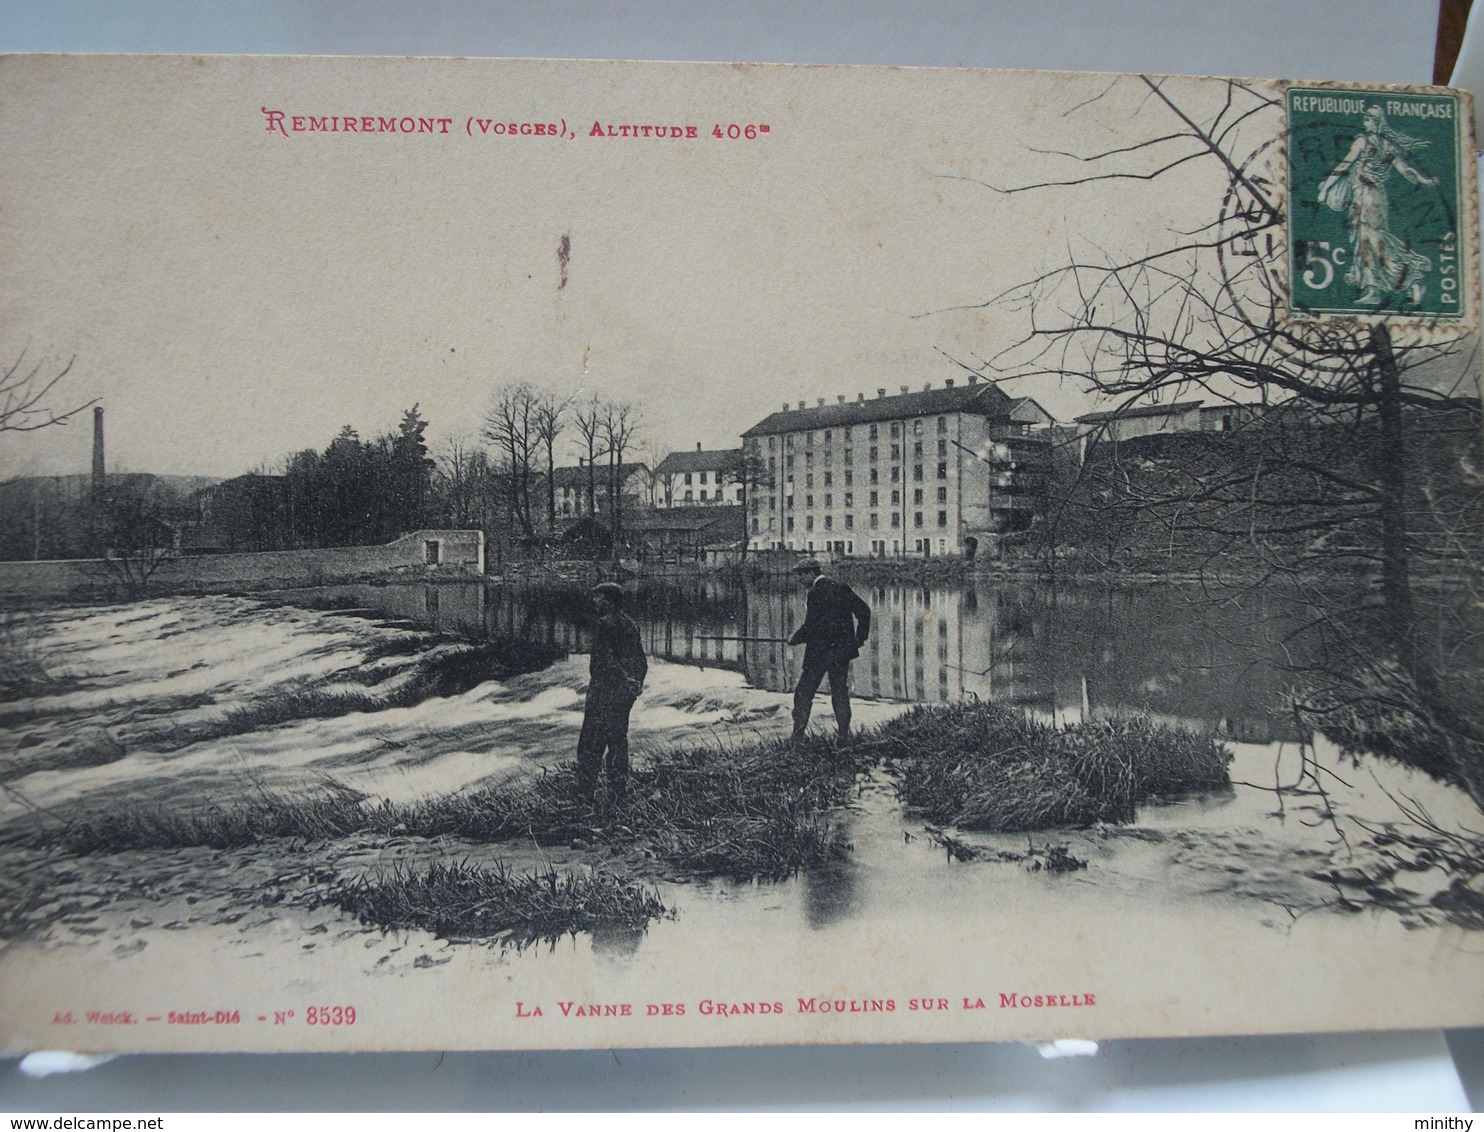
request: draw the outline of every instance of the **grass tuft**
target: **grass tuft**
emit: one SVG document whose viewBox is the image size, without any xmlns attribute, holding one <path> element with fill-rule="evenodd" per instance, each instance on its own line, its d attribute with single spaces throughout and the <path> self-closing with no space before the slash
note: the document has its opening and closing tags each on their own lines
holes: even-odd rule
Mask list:
<svg viewBox="0 0 1484 1132">
<path fill-rule="evenodd" d="M 944 707 L 918 708 L 880 727 L 873 745 L 893 764 L 901 799 L 932 821 L 968 829 L 996 832 L 1022 832 L 1133 820 L 1137 805 L 1158 797 L 1229 788 L 1230 751 L 1215 739 L 1161 726 L 1137 716 L 1095 720 L 1062 728 L 1032 720 L 1013 710 L 988 703 L 968 702 Z"/>
<path fill-rule="evenodd" d="M 650 920 L 667 912 L 656 892 L 600 872 L 559 874 L 554 871 L 516 876 L 502 863 L 490 869 L 466 863 L 432 865 L 423 871 L 394 867 L 390 872 L 344 881 L 332 888 L 327 899 L 359 918 L 362 922 L 385 930 L 423 929 L 443 938 L 497 938 L 519 946 L 541 941 L 554 942 L 565 935 L 601 928 L 644 929 Z"/>
<path fill-rule="evenodd" d="M 630 776 L 627 795 L 596 812 L 578 796 L 574 768 L 569 764 L 529 779 L 464 794 L 448 795 L 402 807 L 384 806 L 373 815 L 378 829 L 424 836 L 452 835 L 483 842 L 527 836 L 542 844 L 565 844 L 600 827 L 607 839 L 642 843 L 659 859 L 694 875 L 778 879 L 845 852 L 845 844 L 821 813 L 843 803 L 864 763 L 830 741 L 819 739 L 797 744 L 784 741 L 662 752 Z"/>
<path fill-rule="evenodd" d="M 194 808 L 158 805 L 82 809 L 72 812 L 56 837 L 71 854 L 111 853 L 130 849 L 199 846 L 221 849 L 239 848 L 278 838 L 295 837 L 308 841 L 337 839 L 367 827 L 364 794 L 332 780 L 317 792 L 285 793 L 256 789 L 252 795 L 228 805 L 208 804 Z"/>
</svg>

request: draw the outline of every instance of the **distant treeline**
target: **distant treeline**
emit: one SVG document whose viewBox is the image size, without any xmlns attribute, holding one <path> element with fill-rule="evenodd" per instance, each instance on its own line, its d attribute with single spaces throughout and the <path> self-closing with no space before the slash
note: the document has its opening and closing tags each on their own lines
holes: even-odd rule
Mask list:
<svg viewBox="0 0 1484 1132">
<path fill-rule="evenodd" d="M 501 387 L 477 440 L 447 442 L 434 460 L 425 437 L 429 423 L 413 404 L 394 430 L 364 441 L 353 426 L 345 425 L 323 450 L 305 449 L 290 456 L 276 469 L 264 469 L 216 482 L 203 478 L 132 473 L 107 475 L 100 486 L 87 475 L 25 477 L 0 484 L 0 560 L 66 559 L 159 549 L 189 553 L 280 550 L 380 544 L 421 528 L 483 529 L 496 561 L 504 551 L 541 549 L 566 534 L 574 552 L 608 553 L 612 539 L 608 516 L 621 520 L 621 481 L 635 466 L 622 460 L 632 451 L 635 413 L 631 406 L 594 399 L 569 408 L 522 385 Z M 555 468 L 558 438 L 570 422 L 585 464 L 575 496 L 558 519 Z"/>
</svg>

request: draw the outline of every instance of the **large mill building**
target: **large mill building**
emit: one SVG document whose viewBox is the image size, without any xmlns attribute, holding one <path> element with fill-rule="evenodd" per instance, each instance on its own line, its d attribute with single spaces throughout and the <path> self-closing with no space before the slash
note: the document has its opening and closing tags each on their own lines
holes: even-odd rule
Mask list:
<svg viewBox="0 0 1484 1132">
<path fill-rule="evenodd" d="M 1030 523 L 1049 445 L 1043 431 L 1053 419 L 1031 398 L 1011 398 L 996 387 L 971 378 L 961 385 L 953 380 L 912 393 L 905 385 L 896 396 L 878 388 L 876 397 L 784 407 L 743 433 L 749 478 L 747 525 L 750 549 L 784 549 L 882 557 L 973 554 L 986 535 L 1021 529 Z"/>
</svg>

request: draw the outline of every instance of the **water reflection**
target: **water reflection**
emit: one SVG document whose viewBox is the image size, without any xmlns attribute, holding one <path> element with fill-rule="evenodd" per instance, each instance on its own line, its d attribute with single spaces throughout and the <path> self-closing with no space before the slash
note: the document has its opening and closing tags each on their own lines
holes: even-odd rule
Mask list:
<svg viewBox="0 0 1484 1132">
<path fill-rule="evenodd" d="M 804 907 L 807 925 L 812 929 L 818 930 L 849 919 L 857 913 L 859 872 L 853 860 L 827 862 L 804 872 Z"/>
<path fill-rule="evenodd" d="M 851 672 L 855 695 L 910 702 L 946 702 L 970 696 L 1021 706 L 1063 722 L 1133 710 L 1247 743 L 1303 738 L 1284 709 L 1285 685 L 1298 662 L 1290 638 L 1303 613 L 1277 595 L 1245 593 L 1241 602 L 1219 601 L 1191 587 L 1167 585 L 1115 588 L 1093 585 L 1047 588 L 980 580 L 957 588 L 865 584 L 856 588 L 873 608 L 872 634 Z M 738 583 L 691 579 L 681 584 L 640 583 L 630 606 L 650 655 L 676 662 L 737 671 L 756 687 L 788 692 L 797 678 L 803 650 L 782 643 L 804 618 L 805 593 L 785 580 Z M 356 606 L 449 633 L 535 641 L 586 652 L 591 614 L 585 592 L 577 585 L 460 583 L 329 587 L 314 591 L 321 603 Z"/>
</svg>

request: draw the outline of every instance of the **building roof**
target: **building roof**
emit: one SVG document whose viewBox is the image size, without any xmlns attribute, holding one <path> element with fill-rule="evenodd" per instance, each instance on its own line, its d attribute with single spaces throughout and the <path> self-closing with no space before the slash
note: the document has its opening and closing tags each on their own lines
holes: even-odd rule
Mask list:
<svg viewBox="0 0 1484 1132">
<path fill-rule="evenodd" d="M 1111 411 L 1086 414 L 1076 418 L 1076 423 L 1100 423 L 1110 421 L 1152 417 L 1167 416 L 1203 407 L 1204 401 L 1192 400 L 1193 401 L 1175 402 L 1164 405 L 1149 405 L 1126 408 Z"/>
<path fill-rule="evenodd" d="M 553 469 L 553 481 L 558 488 L 587 489 L 589 469 L 585 464 L 577 466 L 559 466 Z M 619 467 L 620 483 L 627 481 L 634 473 L 647 472 L 647 465 L 641 462 L 623 463 Z M 610 468 L 607 463 L 600 462 L 595 465 L 594 481 L 601 490 L 606 483 Z M 544 469 L 532 468 L 533 479 L 544 478 Z"/>
<path fill-rule="evenodd" d="M 667 475 L 693 472 L 731 470 L 738 466 L 741 454 L 741 448 L 717 450 L 683 450 L 669 453 L 655 469 L 655 475 Z"/>
<path fill-rule="evenodd" d="M 939 414 L 969 412 L 998 419 L 1008 419 L 1011 403 L 1010 398 L 992 384 L 955 385 L 896 395 L 775 412 L 743 433 L 744 437 L 784 433 L 807 429 L 842 426 Z"/>
<path fill-rule="evenodd" d="M 1055 418 L 1033 398 L 1028 396 L 1022 396 L 1013 400 L 1010 407 L 1010 418 L 1019 423 L 1034 425 L 1050 425 L 1055 423 Z"/>
</svg>

